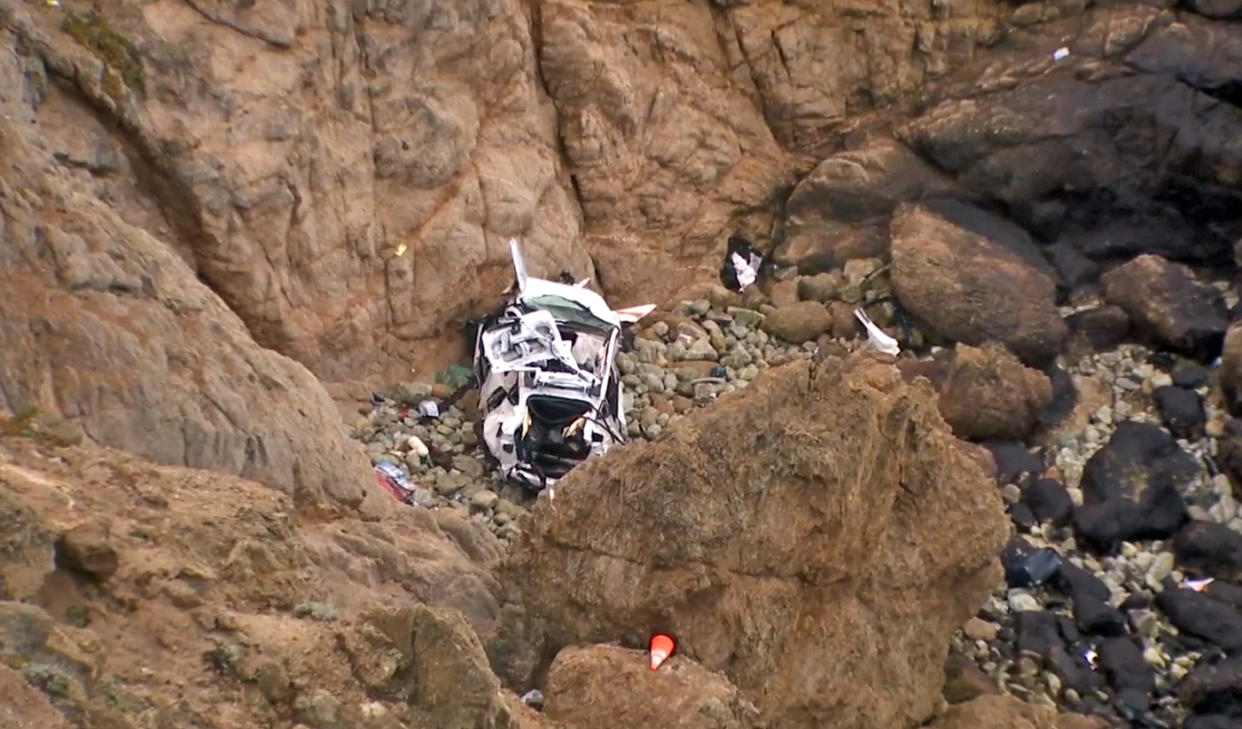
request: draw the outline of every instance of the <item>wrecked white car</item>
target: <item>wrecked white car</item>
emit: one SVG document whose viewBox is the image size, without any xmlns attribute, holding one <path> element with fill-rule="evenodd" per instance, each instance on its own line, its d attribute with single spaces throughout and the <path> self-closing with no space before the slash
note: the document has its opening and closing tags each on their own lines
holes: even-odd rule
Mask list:
<svg viewBox="0 0 1242 729">
<path fill-rule="evenodd" d="M 616 362 L 623 323 L 636 321 L 655 307 L 649 306 L 613 311 L 599 295 L 587 289 L 585 280 L 573 285 L 528 277 L 517 241 L 509 241 L 516 275 L 516 292 L 502 312 L 486 318 L 478 328 L 474 358 L 482 422 L 481 442 L 505 478 L 520 481 L 536 491 L 546 488 L 588 457 L 599 455 L 626 439 L 627 428 L 622 403 L 622 389 Z"/>
</svg>

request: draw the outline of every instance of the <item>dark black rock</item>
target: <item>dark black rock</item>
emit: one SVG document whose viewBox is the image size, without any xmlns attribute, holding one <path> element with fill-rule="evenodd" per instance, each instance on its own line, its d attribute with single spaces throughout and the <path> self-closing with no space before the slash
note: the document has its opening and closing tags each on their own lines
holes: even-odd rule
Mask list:
<svg viewBox="0 0 1242 729">
<path fill-rule="evenodd" d="M 1067 616 L 1059 615 L 1057 617 L 1059 634 L 1067 644 L 1072 644 L 1080 641 L 1082 637 L 1074 620 Z"/>
<path fill-rule="evenodd" d="M 1121 540 L 1165 538 L 1186 521 L 1186 507 L 1181 493 L 1199 474 L 1199 463 L 1181 448 L 1164 428 L 1128 420 L 1120 423 L 1107 443 L 1092 455 L 1085 465 L 1081 485 L 1085 504 L 1074 511 L 1075 527 L 1091 547 L 1106 551 L 1114 549 Z"/>
<path fill-rule="evenodd" d="M 1080 252 L 1072 244 L 1062 241 L 1047 247 L 1047 252 L 1053 266 L 1060 276 L 1060 288 L 1066 292 L 1094 282 L 1098 279 L 1100 271 L 1099 266 Z"/>
<path fill-rule="evenodd" d="M 1056 614 L 1045 611 L 1023 611 L 1016 614 L 1015 623 L 1017 634 L 1017 647 L 1019 651 L 1026 652 L 1043 657 L 1048 657 L 1054 647 L 1065 648 L 1059 632 Z"/>
<path fill-rule="evenodd" d="M 1182 362 L 1175 367 L 1172 373 L 1173 384 L 1185 388 L 1194 389 L 1207 384 L 1209 377 L 1209 371 L 1200 364 L 1192 362 Z"/>
<path fill-rule="evenodd" d="M 1083 633 L 1107 636 L 1124 635 L 1126 628 L 1125 616 L 1121 611 L 1109 605 L 1110 591 L 1102 581 L 1088 571 L 1067 562 L 1061 566 L 1055 581 L 1056 588 L 1071 598 L 1074 617 L 1078 627 Z"/>
<path fill-rule="evenodd" d="M 1143 651 L 1133 639 L 1128 637 L 1111 637 L 1102 641 L 1098 649 L 1098 666 L 1108 677 L 1109 683 L 1115 690 L 1134 689 L 1146 695 L 1155 689 L 1155 672 L 1143 658 Z M 1135 708 L 1147 708 L 1147 702 L 1143 706 Z"/>
<path fill-rule="evenodd" d="M 1198 714 L 1226 716 L 1236 720 L 1242 719 L 1242 657 L 1234 657 L 1214 662 L 1200 661 L 1177 686 L 1178 697 Z"/>
<path fill-rule="evenodd" d="M 1217 579 L 1208 585 L 1203 591 L 1207 596 L 1217 601 L 1232 606 L 1236 609 L 1242 610 L 1242 587 L 1232 583 Z"/>
<path fill-rule="evenodd" d="M 1065 486 L 1059 482 L 1052 479 L 1039 479 L 1023 491 L 1022 502 L 1026 504 L 1037 519 L 1041 521 L 1047 521 L 1059 526 L 1068 523 L 1072 515 L 1074 504 Z"/>
<path fill-rule="evenodd" d="M 1192 456 L 1182 449 L 1166 430 L 1150 424 L 1125 419 L 1119 424 L 1107 443 L 1093 454 L 1085 465 L 1081 485 L 1085 501 L 1094 503 L 1120 497 L 1140 500 L 1145 491 L 1165 486 L 1173 486 L 1178 491 L 1193 481 L 1200 471 L 1199 465 Z"/>
<path fill-rule="evenodd" d="M 992 454 L 997 467 L 997 481 L 1002 484 L 1013 483 L 1021 485 L 1031 478 L 1036 477 L 1043 471 L 1044 466 L 1040 458 L 1030 453 L 1022 443 L 1010 442 L 990 442 L 983 444 Z"/>
<path fill-rule="evenodd" d="M 1070 563 L 1064 563 L 1058 573 L 1054 583 L 1058 590 L 1067 595 L 1073 600 L 1078 600 L 1090 598 L 1107 601 L 1111 594 L 1109 589 L 1105 583 L 1089 571 Z"/>
<path fill-rule="evenodd" d="M 1188 717 L 1183 725 L 1183 729 L 1242 729 L 1242 720 L 1222 715 L 1203 715 L 1197 714 Z"/>
<path fill-rule="evenodd" d="M 1143 592 L 1136 592 L 1128 595 L 1119 606 L 1119 610 L 1126 611 L 1146 609 L 1150 607 L 1152 603 L 1152 597 L 1149 593 Z"/>
<path fill-rule="evenodd" d="M 1073 524 L 1084 545 L 1100 552 L 1107 553 L 1114 551 L 1121 542 L 1134 538 L 1146 530 L 1146 515 L 1144 509 L 1134 502 L 1123 498 L 1119 498 L 1099 503 L 1085 504 L 1076 508 L 1073 515 Z"/>
<path fill-rule="evenodd" d="M 1207 420 L 1207 416 L 1202 400 L 1198 394 L 1190 389 L 1174 385 L 1159 387 L 1152 393 L 1163 423 L 1173 435 L 1179 438 L 1192 439 L 1202 435 Z"/>
<path fill-rule="evenodd" d="M 1166 615 L 1174 626 L 1184 633 L 1202 638 L 1213 643 L 1230 652 L 1242 650 L 1242 614 L 1229 605 L 1217 601 L 1206 595 L 1188 589 L 1173 588 L 1164 590 L 1157 598 L 1156 604 Z"/>
<path fill-rule="evenodd" d="M 1041 426 L 1048 428 L 1053 428 L 1071 414 L 1077 403 L 1078 393 L 1071 376 L 1063 369 L 1053 363 L 1044 368 L 1043 372 L 1049 378 L 1052 389 L 1052 399 L 1047 407 L 1040 413 L 1038 418 Z"/>
<path fill-rule="evenodd" d="M 1242 18 L 1242 1 L 1238 0 L 1186 0 L 1185 5 L 1190 9 L 1209 18 L 1226 19 L 1237 19 Z"/>
<path fill-rule="evenodd" d="M 1217 578 L 1236 579 L 1242 576 L 1242 534 L 1216 522 L 1192 521 L 1179 530 L 1172 541 L 1172 549 L 1180 565 L 1197 569 Z"/>
<path fill-rule="evenodd" d="M 1109 351 L 1115 348 L 1125 340 L 1129 332 L 1130 325 L 1129 316 L 1118 306 L 1102 306 L 1097 308 L 1083 310 L 1070 315 L 1065 320 L 1072 333 L 1081 334 L 1095 351 Z"/>
<path fill-rule="evenodd" d="M 1093 690 L 1103 688 L 1106 684 L 1104 676 L 1094 671 L 1085 657 L 1082 644 L 1077 644 L 1073 653 L 1066 646 L 1058 645 L 1051 648 L 1045 659 L 1049 668 L 1062 680 L 1064 688 L 1071 688 L 1083 697 L 1089 696 Z"/>
<path fill-rule="evenodd" d="M 1016 527 L 1023 531 L 1029 531 L 1038 525 L 1038 521 L 1029 507 L 1021 502 L 1010 505 L 1009 512 L 1011 520 Z"/>
<path fill-rule="evenodd" d="M 1073 607 L 1074 616 L 1080 629 L 1085 633 L 1103 636 L 1120 636 L 1126 634 L 1126 617 L 1120 610 L 1109 605 L 1104 601 L 1089 597 L 1078 600 L 1074 600 Z"/>
</svg>

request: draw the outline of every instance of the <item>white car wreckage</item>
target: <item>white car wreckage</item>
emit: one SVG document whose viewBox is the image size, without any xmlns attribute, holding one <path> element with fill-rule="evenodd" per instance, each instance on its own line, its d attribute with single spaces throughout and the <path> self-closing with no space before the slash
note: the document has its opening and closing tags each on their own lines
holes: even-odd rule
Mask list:
<svg viewBox="0 0 1242 729">
<path fill-rule="evenodd" d="M 622 324 L 636 322 L 655 308 L 654 304 L 613 311 L 600 295 L 586 288 L 587 279 L 571 285 L 528 276 L 517 240 L 509 240 L 516 278 L 514 295 L 502 311 L 486 318 L 478 327 L 473 365 L 479 392 L 482 425 L 481 442 L 504 478 L 518 481 L 537 491 L 546 489 L 580 463 L 626 441 L 627 431 L 622 389 L 616 358 L 621 346 Z"/>
</svg>

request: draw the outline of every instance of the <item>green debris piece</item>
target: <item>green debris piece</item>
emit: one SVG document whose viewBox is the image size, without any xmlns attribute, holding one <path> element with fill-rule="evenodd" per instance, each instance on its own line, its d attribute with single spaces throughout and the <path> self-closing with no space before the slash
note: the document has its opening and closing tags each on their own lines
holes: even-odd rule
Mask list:
<svg viewBox="0 0 1242 729">
<path fill-rule="evenodd" d="M 468 367 L 461 365 L 454 365 L 436 375 L 436 381 L 449 387 L 454 390 L 456 390 L 468 384 L 473 377 L 473 371 Z"/>
<path fill-rule="evenodd" d="M 337 619 L 337 610 L 331 605 L 323 602 L 311 601 L 307 601 L 296 606 L 294 612 L 297 617 L 307 617 L 324 622 L 331 622 Z"/>
<path fill-rule="evenodd" d="M 66 610 L 66 619 L 70 624 L 80 628 L 85 628 L 90 622 L 89 616 L 85 606 L 78 604 L 69 606 Z"/>
<path fill-rule="evenodd" d="M 47 695 L 54 698 L 63 698 L 70 695 L 70 679 L 61 671 L 53 666 L 42 664 L 29 664 L 22 669 L 22 673 L 27 682 L 39 688 Z"/>
</svg>

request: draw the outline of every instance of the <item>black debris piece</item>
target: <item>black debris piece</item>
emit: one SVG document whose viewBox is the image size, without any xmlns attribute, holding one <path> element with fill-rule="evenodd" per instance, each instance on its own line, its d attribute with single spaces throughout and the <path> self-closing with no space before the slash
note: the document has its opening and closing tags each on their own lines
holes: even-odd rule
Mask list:
<svg viewBox="0 0 1242 729">
<path fill-rule="evenodd" d="M 1061 557 L 1052 548 L 1036 548 L 1024 539 L 1014 537 L 1007 545 L 1002 553 L 1001 559 L 1007 584 L 1011 587 L 1029 587 L 1043 584 L 1054 577 L 1062 565 Z"/>
</svg>

